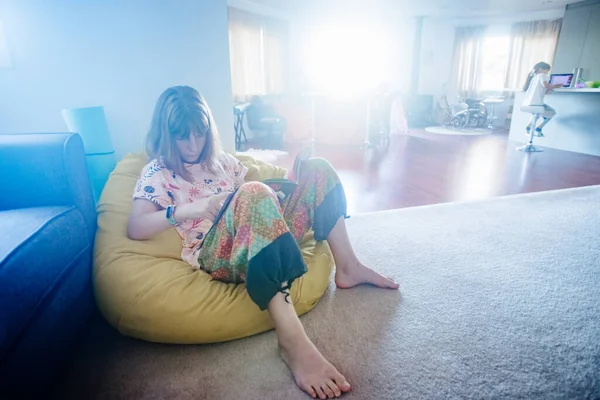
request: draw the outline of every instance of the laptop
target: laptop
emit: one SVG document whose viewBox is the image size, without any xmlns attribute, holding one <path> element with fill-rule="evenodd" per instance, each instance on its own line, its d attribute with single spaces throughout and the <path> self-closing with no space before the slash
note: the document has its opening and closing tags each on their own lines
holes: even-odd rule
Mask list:
<svg viewBox="0 0 600 400">
<path fill-rule="evenodd" d="M 556 84 L 562 84 L 562 88 L 567 88 L 571 86 L 571 83 L 573 78 L 573 74 L 552 74 L 550 77 L 550 81 L 549 83 L 553 85 Z"/>
</svg>

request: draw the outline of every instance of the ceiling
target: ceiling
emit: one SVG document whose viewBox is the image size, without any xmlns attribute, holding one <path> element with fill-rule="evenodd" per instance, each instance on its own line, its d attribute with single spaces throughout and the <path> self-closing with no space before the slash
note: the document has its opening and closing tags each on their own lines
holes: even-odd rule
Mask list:
<svg viewBox="0 0 600 400">
<path fill-rule="evenodd" d="M 294 12 L 305 8 L 336 7 L 345 10 L 355 7 L 361 8 L 370 7 L 391 7 L 402 10 L 405 15 L 415 16 L 417 15 L 443 17 L 459 17 L 483 15 L 502 15 L 537 11 L 563 9 L 566 5 L 582 0 L 419 0 L 379 0 L 375 1 L 363 0 L 354 1 L 342 0 L 251 0 L 254 2 L 284 11 Z"/>
</svg>

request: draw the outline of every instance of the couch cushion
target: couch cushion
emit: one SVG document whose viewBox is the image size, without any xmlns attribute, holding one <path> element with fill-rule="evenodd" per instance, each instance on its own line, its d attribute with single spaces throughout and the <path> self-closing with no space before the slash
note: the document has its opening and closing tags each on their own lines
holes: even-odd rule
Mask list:
<svg viewBox="0 0 600 400">
<path fill-rule="evenodd" d="M 61 280 L 61 275 L 68 265 L 90 246 L 83 217 L 75 207 L 37 207 L 0 211 L 0 225 L 3 229 L 0 233 L 0 304 L 4 305 L 0 309 L 0 361 L 19 336 L 39 307 L 43 305 L 47 294 Z"/>
</svg>

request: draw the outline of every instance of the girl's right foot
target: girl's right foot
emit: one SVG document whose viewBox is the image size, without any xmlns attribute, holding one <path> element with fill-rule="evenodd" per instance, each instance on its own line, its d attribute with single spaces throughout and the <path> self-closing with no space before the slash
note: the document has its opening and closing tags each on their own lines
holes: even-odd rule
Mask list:
<svg viewBox="0 0 600 400">
<path fill-rule="evenodd" d="M 542 129 L 538 127 L 537 129 L 536 127 L 535 134 L 533 134 L 537 137 L 544 137 L 544 134 L 542 133 Z"/>
<path fill-rule="evenodd" d="M 328 399 L 340 397 L 343 393 L 351 391 L 350 385 L 342 374 L 340 374 L 334 366 L 325 359 L 308 337 L 304 333 L 304 337 L 296 338 L 293 340 L 280 340 L 279 344 L 282 358 L 286 363 L 290 369 L 295 379 L 296 384 L 313 398 Z"/>
<path fill-rule="evenodd" d="M 396 290 L 399 288 L 399 284 L 392 279 L 377 272 L 366 266 L 356 259 L 343 264 L 336 265 L 335 279 L 334 280 L 337 287 L 341 289 L 348 289 L 361 284 L 370 284 L 380 288 Z"/>
<path fill-rule="evenodd" d="M 537 137 L 544 137 L 544 135 L 541 128 L 540 129 L 539 127 L 535 129 L 534 136 Z M 529 135 L 531 134 L 531 128 L 532 127 L 528 126 L 526 128 L 526 134 Z"/>
</svg>

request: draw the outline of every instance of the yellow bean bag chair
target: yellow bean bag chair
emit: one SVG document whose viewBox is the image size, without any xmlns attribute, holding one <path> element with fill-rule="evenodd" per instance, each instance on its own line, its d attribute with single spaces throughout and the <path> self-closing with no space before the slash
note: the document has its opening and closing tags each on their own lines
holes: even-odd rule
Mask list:
<svg viewBox="0 0 600 400">
<path fill-rule="evenodd" d="M 106 319 L 123 334 L 148 341 L 185 344 L 218 342 L 241 338 L 271 329 L 273 324 L 268 313 L 260 311 L 247 294 L 244 285 L 228 284 L 214 280 L 205 272 L 195 269 L 181 260 L 181 240 L 174 228 L 149 241 L 134 241 L 127 238 L 126 227 L 132 203 L 132 194 L 139 175 L 147 160 L 144 154 L 130 154 L 120 161 L 107 182 L 98 205 L 98 230 L 96 236 L 94 262 L 94 282 L 95 294 L 99 308 Z M 304 239 L 301 248 L 309 271 L 293 283 L 290 297 L 298 314 L 306 313 L 314 307 L 327 288 L 333 265 L 332 257 L 326 242 L 316 242 L 310 232 Z M 262 180 L 285 176 L 285 170 L 248 157 L 238 157 L 249 169 L 247 180 Z"/>
</svg>

